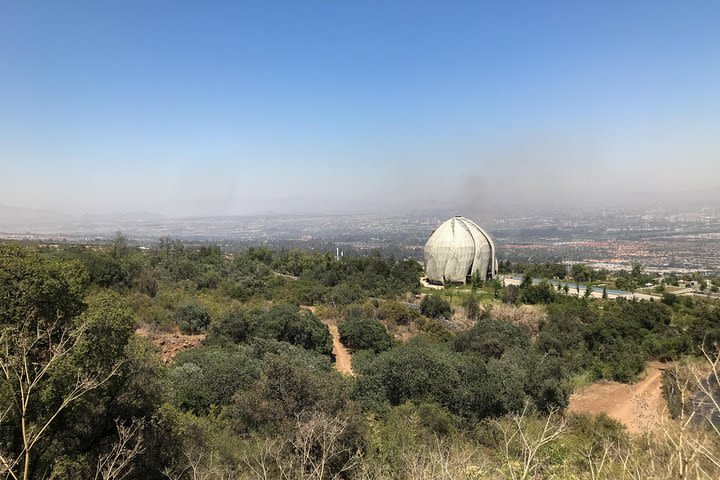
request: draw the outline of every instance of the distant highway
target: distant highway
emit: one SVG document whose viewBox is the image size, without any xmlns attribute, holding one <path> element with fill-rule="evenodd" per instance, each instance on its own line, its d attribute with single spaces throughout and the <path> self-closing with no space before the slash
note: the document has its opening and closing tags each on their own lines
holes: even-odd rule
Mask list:
<svg viewBox="0 0 720 480">
<path fill-rule="evenodd" d="M 567 285 L 569 289 L 568 295 L 578 294 L 578 286 L 580 296 L 584 295 L 585 291 L 588 286 L 579 284 L 576 282 L 571 282 L 533 278 L 533 284 L 538 284 L 544 280 L 551 284 L 555 289 L 559 285 L 563 288 Z M 651 295 L 640 293 L 634 293 L 616 289 L 607 289 L 608 298 L 622 298 L 643 300 L 651 300 L 649 299 L 661 300 L 662 297 L 655 295 Z M 520 285 L 525 277 L 518 275 L 501 275 L 497 278 L 506 285 Z M 591 292 L 591 296 L 595 298 L 602 298 L 603 287 L 598 287 L 590 286 Z M 443 285 L 436 285 L 429 283 L 424 276 L 420 281 L 422 286 L 433 289 L 443 289 Z M 564 289 L 560 291 L 564 294 Z"/>
<path fill-rule="evenodd" d="M 603 287 L 598 287 L 582 285 L 576 282 L 569 282 L 558 280 L 552 280 L 533 278 L 533 284 L 538 284 L 544 280 L 556 288 L 559 284 L 563 290 L 566 285 L 569 289 L 568 294 L 578 294 L 578 287 L 580 295 L 584 295 L 587 288 L 591 288 L 591 297 L 602 297 Z M 662 297 L 655 295 L 650 295 L 646 294 L 629 292 L 615 289 L 607 289 L 608 298 L 617 298 L 619 297 L 631 299 L 643 299 L 647 300 L 652 299 L 660 300 Z M 506 285 L 520 285 L 525 277 L 518 275 L 509 275 L 505 276 L 499 276 L 500 281 L 504 281 Z"/>
</svg>

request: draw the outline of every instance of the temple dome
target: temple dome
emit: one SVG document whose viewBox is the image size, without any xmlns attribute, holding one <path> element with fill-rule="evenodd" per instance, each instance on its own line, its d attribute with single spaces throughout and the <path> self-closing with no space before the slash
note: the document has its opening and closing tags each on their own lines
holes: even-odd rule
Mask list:
<svg viewBox="0 0 720 480">
<path fill-rule="evenodd" d="M 442 223 L 432 234 L 424 247 L 425 273 L 430 281 L 439 283 L 452 282 L 464 282 L 476 272 L 483 281 L 497 274 L 497 263 L 494 243 L 488 234 L 473 221 L 461 216 L 455 216 Z"/>
</svg>

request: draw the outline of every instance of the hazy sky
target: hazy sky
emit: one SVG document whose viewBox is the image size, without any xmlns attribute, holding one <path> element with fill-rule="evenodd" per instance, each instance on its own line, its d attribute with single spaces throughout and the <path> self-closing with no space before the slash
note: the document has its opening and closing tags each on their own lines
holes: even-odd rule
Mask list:
<svg viewBox="0 0 720 480">
<path fill-rule="evenodd" d="M 191 2 L 137 1 L 0 2 L 0 203 L 74 213 L 104 213 L 140 210 L 175 215 L 407 211 L 442 205 L 478 210 L 509 203 L 524 207 L 632 202 L 637 205 L 679 200 L 720 203 L 720 1 L 599 1 L 405 2 L 395 1 Z"/>
</svg>

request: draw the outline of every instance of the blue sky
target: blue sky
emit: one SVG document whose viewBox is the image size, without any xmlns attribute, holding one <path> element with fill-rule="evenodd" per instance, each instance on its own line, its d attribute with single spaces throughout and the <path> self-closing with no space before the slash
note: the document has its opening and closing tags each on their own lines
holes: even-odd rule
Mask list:
<svg viewBox="0 0 720 480">
<path fill-rule="evenodd" d="M 385 1 L 209 2 L 18 2 L 0 2 L 0 203 L 75 213 L 103 213 L 140 210 L 176 215 L 399 211 L 421 209 L 441 203 L 453 206 L 499 203 L 508 194 L 520 204 L 548 197 L 578 198 L 588 202 L 655 200 L 671 190 L 702 201 L 720 197 L 720 5 L 719 1 L 549 2 L 389 2 Z"/>
</svg>

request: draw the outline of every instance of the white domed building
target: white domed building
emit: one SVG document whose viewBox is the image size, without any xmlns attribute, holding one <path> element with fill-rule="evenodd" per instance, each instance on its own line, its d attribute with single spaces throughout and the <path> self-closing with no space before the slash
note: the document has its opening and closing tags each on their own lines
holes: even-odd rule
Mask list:
<svg viewBox="0 0 720 480">
<path fill-rule="evenodd" d="M 424 268 L 429 281 L 443 284 L 447 282 L 460 283 L 466 283 L 471 276 L 477 273 L 483 281 L 492 278 L 497 272 L 497 261 L 494 243 L 488 234 L 472 220 L 459 216 L 455 216 L 442 223 L 431 235 L 424 248 Z"/>
</svg>

